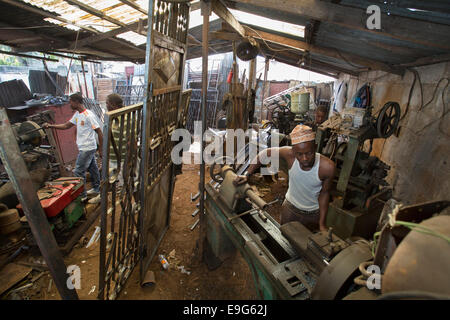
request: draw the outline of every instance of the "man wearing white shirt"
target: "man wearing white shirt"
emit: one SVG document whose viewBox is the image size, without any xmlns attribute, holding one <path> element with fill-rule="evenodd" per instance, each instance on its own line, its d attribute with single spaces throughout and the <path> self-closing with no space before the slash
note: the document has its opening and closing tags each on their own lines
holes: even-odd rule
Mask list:
<svg viewBox="0 0 450 320">
<path fill-rule="evenodd" d="M 76 141 L 79 151 L 76 162 L 76 166 L 74 172 L 75 176 L 82 177 L 86 181 L 86 171 L 89 171 L 92 181 L 93 188 L 82 194 L 83 200 L 87 200 L 87 195 L 98 195 L 100 191 L 100 175 L 95 156 L 97 149 L 96 133 L 98 135 L 99 149 L 99 155 L 101 158 L 101 154 L 103 139 L 102 131 L 94 114 L 83 106 L 83 100 L 81 95 L 77 93 L 70 95 L 69 101 L 71 108 L 76 111 L 70 120 L 63 124 L 50 124 L 46 123 L 42 126 L 45 128 L 54 128 L 60 130 L 66 130 L 76 125 L 77 129 L 77 134 Z"/>
</svg>

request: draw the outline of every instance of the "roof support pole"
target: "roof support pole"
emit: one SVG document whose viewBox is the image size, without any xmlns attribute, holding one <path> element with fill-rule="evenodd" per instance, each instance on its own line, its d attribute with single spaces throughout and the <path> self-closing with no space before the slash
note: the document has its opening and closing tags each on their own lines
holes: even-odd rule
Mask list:
<svg viewBox="0 0 450 320">
<path fill-rule="evenodd" d="M 201 139 L 200 162 L 201 160 L 200 169 L 200 182 L 199 186 L 200 192 L 200 233 L 198 247 L 199 245 L 199 252 L 203 260 L 204 248 L 204 242 L 206 238 L 206 218 L 204 208 L 205 182 L 205 164 L 203 154 L 205 147 L 203 136 L 206 129 L 206 117 L 208 78 L 208 58 L 209 50 L 208 46 L 209 28 L 209 18 L 211 14 L 211 2 L 202 0 L 201 3 L 201 13 L 203 17 L 202 36 L 202 87 L 201 110 Z"/>
<path fill-rule="evenodd" d="M 267 56 L 265 60 L 264 80 L 262 91 L 261 102 L 259 118 L 259 122 L 262 123 L 263 118 L 264 102 L 266 88 L 267 84 L 267 80 L 270 62 L 270 60 Z M 266 117 L 266 115 L 264 115 L 264 120 Z"/>
</svg>

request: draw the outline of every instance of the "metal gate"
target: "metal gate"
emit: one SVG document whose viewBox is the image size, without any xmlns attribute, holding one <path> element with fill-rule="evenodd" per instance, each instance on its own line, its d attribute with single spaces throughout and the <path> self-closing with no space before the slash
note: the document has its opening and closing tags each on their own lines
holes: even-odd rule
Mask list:
<svg viewBox="0 0 450 320">
<path fill-rule="evenodd" d="M 141 132 L 143 120 L 142 103 L 106 113 L 105 117 L 102 168 L 101 209 L 100 263 L 99 284 L 99 299 L 115 300 L 139 260 L 139 244 L 140 236 L 138 227 L 139 219 L 141 213 L 140 180 L 139 173 L 141 150 Z"/>
<path fill-rule="evenodd" d="M 189 8 L 188 3 L 174 3 L 150 0 L 146 57 L 146 97 L 144 103 L 108 112 L 105 117 L 102 174 L 102 208 L 100 252 L 99 299 L 115 299 L 118 295 L 136 265 L 140 261 L 140 280 L 142 284 L 151 261 L 169 225 L 171 203 L 174 185 L 174 166 L 171 160 L 171 152 L 174 144 L 171 140 L 171 134 L 176 128 L 185 123 L 186 105 L 191 91 L 181 94 L 186 49 Z"/>
<path fill-rule="evenodd" d="M 171 204 L 174 185 L 174 166 L 171 160 L 171 152 L 173 145 L 170 136 L 179 123 L 179 108 L 181 108 L 181 93 L 186 52 L 189 12 L 189 3 L 181 3 L 149 0 L 149 11 L 154 13 L 149 15 L 146 60 L 146 76 L 147 94 L 143 110 L 145 125 L 143 129 L 141 175 L 143 180 L 141 184 L 141 194 L 143 208 L 140 219 L 140 232 L 142 236 L 140 247 L 141 264 L 140 273 L 140 280 L 143 281 L 149 265 L 169 225 Z"/>
</svg>

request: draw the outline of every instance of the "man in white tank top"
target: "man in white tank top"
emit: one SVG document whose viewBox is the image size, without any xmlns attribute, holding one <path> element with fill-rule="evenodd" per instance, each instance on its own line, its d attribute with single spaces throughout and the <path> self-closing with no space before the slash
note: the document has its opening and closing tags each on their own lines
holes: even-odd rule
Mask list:
<svg viewBox="0 0 450 320">
<path fill-rule="evenodd" d="M 328 209 L 332 182 L 335 172 L 335 166 L 334 162 L 316 152 L 315 137 L 315 133 L 310 127 L 303 125 L 297 125 L 290 134 L 292 146 L 277 148 L 279 156 L 286 161 L 289 169 L 289 187 L 282 207 L 281 220 L 281 224 L 293 221 L 299 221 L 312 231 L 326 231 L 326 217 Z M 238 176 L 234 182 L 237 185 L 247 182 L 249 176 L 253 174 L 261 165 L 260 159 L 271 156 L 271 154 L 275 148 L 269 148 L 259 153 L 256 158 L 249 167 L 246 175 L 242 176 Z"/>
</svg>

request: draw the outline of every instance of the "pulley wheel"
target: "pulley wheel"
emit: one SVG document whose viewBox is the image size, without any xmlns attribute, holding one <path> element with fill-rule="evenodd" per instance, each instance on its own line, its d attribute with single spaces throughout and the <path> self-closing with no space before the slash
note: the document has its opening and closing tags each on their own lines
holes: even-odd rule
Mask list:
<svg viewBox="0 0 450 320">
<path fill-rule="evenodd" d="M 258 47 L 253 45 L 247 40 L 242 42 L 238 45 L 238 46 L 236 50 L 236 54 L 239 58 L 240 59 L 244 61 L 248 61 L 253 59 L 257 56 L 259 51 Z"/>
<path fill-rule="evenodd" d="M 395 102 L 387 102 L 383 107 L 376 121 L 377 132 L 378 138 L 388 138 L 394 133 L 397 128 L 400 118 L 401 109 L 399 104 Z"/>
</svg>

